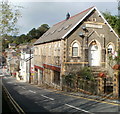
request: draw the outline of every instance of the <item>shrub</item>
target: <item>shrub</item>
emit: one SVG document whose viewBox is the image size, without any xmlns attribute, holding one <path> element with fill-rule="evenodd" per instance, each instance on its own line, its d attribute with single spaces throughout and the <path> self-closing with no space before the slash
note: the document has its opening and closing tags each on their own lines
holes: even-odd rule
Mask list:
<svg viewBox="0 0 120 114">
<path fill-rule="evenodd" d="M 70 86 L 73 82 L 74 83 L 75 78 L 75 74 L 74 73 L 70 73 L 66 75 L 65 74 L 64 79 L 65 83 Z"/>
<path fill-rule="evenodd" d="M 77 76 L 85 80 L 94 80 L 94 78 L 91 70 L 90 67 L 86 67 L 82 68 L 78 73 L 77 71 Z"/>
</svg>

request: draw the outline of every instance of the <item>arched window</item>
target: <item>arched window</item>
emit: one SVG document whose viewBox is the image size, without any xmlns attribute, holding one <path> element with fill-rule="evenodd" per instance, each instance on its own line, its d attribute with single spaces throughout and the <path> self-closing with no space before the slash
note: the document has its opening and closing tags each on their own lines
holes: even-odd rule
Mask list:
<svg viewBox="0 0 120 114">
<path fill-rule="evenodd" d="M 107 52 L 108 54 L 112 54 L 113 52 L 113 47 L 110 43 L 110 45 L 108 45 Z"/>
<path fill-rule="evenodd" d="M 78 56 L 78 51 L 79 47 L 78 43 L 75 42 L 72 46 L 72 56 Z"/>
</svg>

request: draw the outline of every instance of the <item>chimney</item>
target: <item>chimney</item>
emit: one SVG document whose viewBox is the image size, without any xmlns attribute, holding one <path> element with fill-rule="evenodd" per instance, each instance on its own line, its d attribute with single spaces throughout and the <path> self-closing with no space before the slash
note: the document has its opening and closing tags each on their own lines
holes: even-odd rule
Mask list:
<svg viewBox="0 0 120 114">
<path fill-rule="evenodd" d="M 66 19 L 67 21 L 70 17 L 70 14 L 68 13 L 67 12 Z"/>
</svg>

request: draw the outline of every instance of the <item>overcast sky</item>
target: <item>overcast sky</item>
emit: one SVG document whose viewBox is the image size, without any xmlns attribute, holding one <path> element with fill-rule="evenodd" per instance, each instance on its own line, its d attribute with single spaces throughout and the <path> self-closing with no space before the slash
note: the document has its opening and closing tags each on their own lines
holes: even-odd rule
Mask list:
<svg viewBox="0 0 120 114">
<path fill-rule="evenodd" d="M 117 5 L 117 0 L 100 0 L 103 2 L 98 1 L 94 2 L 96 0 L 89 1 L 88 3 L 88 0 L 82 0 L 85 2 L 77 2 L 81 0 L 74 0 L 74 3 L 73 0 L 67 0 L 63 2 L 58 2 L 61 1 L 63 0 L 44 0 L 45 1 L 43 2 L 39 2 L 43 0 L 10 0 L 13 4 L 18 5 L 25 7 L 21 10 L 22 16 L 19 20 L 17 25 L 18 25 L 20 31 L 19 35 L 28 33 L 32 28 L 37 28 L 42 24 L 49 24 L 47 25 L 51 26 L 56 23 L 60 21 L 64 20 L 67 13 L 68 12 L 69 12 L 71 16 L 76 14 L 90 7 L 95 6 L 97 7 L 99 11 L 105 12 L 106 10 L 110 12 L 112 13 L 110 14 L 117 15 L 118 13 L 117 9 L 118 3 Z M 53 2 L 53 1 L 57 1 L 57 2 Z"/>
</svg>

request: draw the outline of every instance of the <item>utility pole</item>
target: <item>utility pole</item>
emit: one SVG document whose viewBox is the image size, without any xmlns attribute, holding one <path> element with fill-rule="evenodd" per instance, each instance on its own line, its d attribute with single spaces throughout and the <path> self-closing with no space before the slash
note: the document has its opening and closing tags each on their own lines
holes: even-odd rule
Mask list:
<svg viewBox="0 0 120 114">
<path fill-rule="evenodd" d="M 29 83 L 31 83 L 31 47 L 29 47 L 29 53 L 30 51 L 29 55 L 30 53 L 29 65 Z"/>
</svg>

